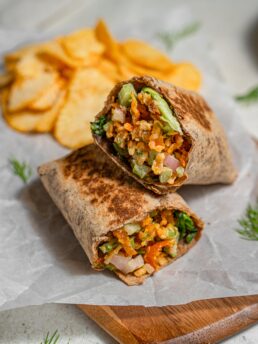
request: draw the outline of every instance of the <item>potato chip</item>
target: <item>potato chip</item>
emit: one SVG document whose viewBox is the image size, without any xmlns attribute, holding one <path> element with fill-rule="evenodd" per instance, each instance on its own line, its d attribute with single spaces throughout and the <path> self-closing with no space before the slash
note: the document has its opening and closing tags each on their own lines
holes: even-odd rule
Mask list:
<svg viewBox="0 0 258 344">
<path fill-rule="evenodd" d="M 13 112 L 18 111 L 24 108 L 41 96 L 45 90 L 49 88 L 52 84 L 56 82 L 57 77 L 55 73 L 51 72 L 45 72 L 34 78 L 23 79 L 25 78 L 17 78 L 12 85 L 10 90 L 8 106 L 8 110 Z"/>
<path fill-rule="evenodd" d="M 35 127 L 35 125 L 38 120 L 37 116 L 33 115 L 34 116 L 28 116 L 22 117 L 20 122 L 19 114 L 14 114 L 14 115 L 8 111 L 8 106 L 7 108 L 8 103 L 9 91 L 8 89 L 4 89 L 1 93 L 1 103 L 4 117 L 7 122 L 13 129 L 24 132 L 30 132 L 31 128 Z M 17 121 L 18 123 L 15 122 Z"/>
<path fill-rule="evenodd" d="M 63 107 L 65 102 L 66 96 L 66 92 L 65 90 L 61 90 L 53 106 L 48 110 L 42 113 L 41 117 L 37 123 L 36 128 L 35 126 L 35 131 L 40 132 L 49 132 L 53 130 L 57 119 L 62 107 Z"/>
<path fill-rule="evenodd" d="M 82 60 L 86 63 L 90 65 L 92 58 L 96 58 L 96 56 L 101 55 L 105 49 L 104 45 L 97 40 L 95 33 L 93 29 L 85 29 L 73 33 L 69 35 L 64 37 L 59 40 L 62 46 L 69 56 L 74 59 Z"/>
<path fill-rule="evenodd" d="M 35 78 L 39 76 L 39 74 L 43 73 L 46 68 L 46 64 L 37 57 L 36 55 L 32 54 L 25 54 L 25 55 L 21 57 L 19 61 L 17 62 L 15 67 L 15 71 L 18 77 L 27 78 Z"/>
<path fill-rule="evenodd" d="M 39 111 L 43 111 L 48 109 L 52 106 L 53 106 L 60 94 L 61 94 L 64 87 L 64 82 L 60 80 L 58 80 L 54 83 L 47 89 L 44 91 L 42 95 L 31 103 L 28 107 L 29 109 Z"/>
<path fill-rule="evenodd" d="M 113 38 L 104 21 L 103 20 L 99 20 L 95 28 L 95 31 L 97 39 L 105 46 L 105 56 L 115 62 L 118 62 L 120 57 L 119 46 L 118 42 Z"/>
<path fill-rule="evenodd" d="M 4 66 L 7 72 L 14 74 L 16 65 L 18 63 L 15 61 L 5 61 L 4 64 Z"/>
<path fill-rule="evenodd" d="M 137 40 L 128 40 L 120 44 L 122 50 L 127 57 L 134 63 L 145 67 L 151 69 L 164 71 L 170 69 L 172 63 L 170 59 L 166 55 L 162 54 L 159 50 L 151 46 L 145 42 Z"/>
<path fill-rule="evenodd" d="M 70 148 L 77 148 L 90 143 L 93 142 L 90 127 L 90 122 L 94 120 L 95 115 L 100 111 L 102 107 L 107 95 L 114 83 L 96 68 L 87 68 L 83 69 L 77 70 L 71 83 L 69 88 L 67 100 L 57 120 L 54 132 L 56 139 L 62 144 Z"/>
<path fill-rule="evenodd" d="M 44 59 L 49 63 L 53 65 L 57 63 L 67 66 L 71 68 L 77 68 L 90 65 L 92 66 L 97 64 L 99 60 L 99 56 L 97 55 L 92 56 L 90 61 L 85 60 L 81 60 L 75 59 L 69 56 L 58 41 L 57 40 L 55 41 L 49 42 L 49 44 L 45 45 L 43 49 L 42 48 L 38 54 L 38 55 Z"/>
<path fill-rule="evenodd" d="M 190 63 L 181 63 L 176 65 L 173 71 L 170 75 L 167 75 L 165 80 L 171 83 L 184 88 L 191 90 L 196 91 L 200 88 L 201 82 L 201 75 L 199 71 L 195 66 Z"/>
<path fill-rule="evenodd" d="M 133 39 L 120 43 L 113 37 L 104 21 L 100 20 L 94 29 L 86 28 L 56 39 L 46 42 L 29 45 L 10 53 L 5 56 L 5 65 L 6 75 L 0 76 L 0 92 L 4 116 L 11 127 L 21 132 L 45 132 L 54 131 L 54 135 L 60 143 L 70 148 L 76 148 L 92 142 L 90 123 L 101 108 L 108 93 L 115 83 L 136 76 L 148 75 L 196 91 L 201 85 L 201 76 L 198 70 L 190 63 L 174 63 L 163 53 L 145 42 Z"/>
<path fill-rule="evenodd" d="M 126 80 L 132 78 L 134 76 L 141 75 L 139 74 L 134 71 L 129 67 L 123 64 L 119 64 L 121 65 L 118 65 L 118 69 L 121 77 L 121 80 Z"/>
<path fill-rule="evenodd" d="M 97 67 L 102 73 L 112 80 L 116 82 L 120 81 L 121 79 L 121 75 L 119 70 L 119 66 L 118 66 L 109 60 L 107 59 L 102 58 L 98 64 Z"/>
<path fill-rule="evenodd" d="M 166 80 L 168 74 L 169 76 L 174 70 L 174 66 L 176 65 L 171 65 L 171 68 L 165 72 L 151 69 L 145 68 L 141 66 L 137 65 L 130 65 L 126 68 L 128 68 L 132 74 L 142 76 L 146 75 L 154 77 L 161 80 Z"/>
<path fill-rule="evenodd" d="M 11 52 L 5 55 L 5 58 L 4 56 L 5 63 L 12 62 L 16 63 L 17 62 L 25 55 L 29 54 L 28 53 L 32 54 L 36 54 L 38 50 L 42 49 L 43 47 L 46 43 L 44 43 L 40 42 L 42 43 L 36 43 L 28 45 L 25 46 L 17 50 Z"/>
<path fill-rule="evenodd" d="M 36 115 L 29 113 L 31 112 L 26 112 L 21 114 L 19 113 L 13 113 L 15 114 L 8 113 L 4 113 L 4 117 L 8 124 L 14 129 L 21 132 L 25 132 L 26 133 L 35 131 L 35 128 L 39 120 L 38 116 L 34 116 Z"/>
<path fill-rule="evenodd" d="M 25 110 L 18 112 L 12 113 L 8 112 L 8 108 L 4 107 L 4 117 L 9 125 L 16 130 L 23 132 L 50 132 L 53 128 L 60 109 L 64 102 L 65 96 L 65 92 L 63 91 L 52 108 L 43 112 L 36 113 L 30 110 Z"/>
<path fill-rule="evenodd" d="M 8 86 L 14 79 L 14 75 L 11 73 L 6 73 L 8 74 L 0 75 L 0 88 L 2 88 Z"/>
<path fill-rule="evenodd" d="M 2 110 L 3 113 L 6 113 L 7 111 L 7 105 L 10 89 L 11 88 L 5 87 L 7 88 L 3 88 L 0 93 L 0 98 Z"/>
</svg>

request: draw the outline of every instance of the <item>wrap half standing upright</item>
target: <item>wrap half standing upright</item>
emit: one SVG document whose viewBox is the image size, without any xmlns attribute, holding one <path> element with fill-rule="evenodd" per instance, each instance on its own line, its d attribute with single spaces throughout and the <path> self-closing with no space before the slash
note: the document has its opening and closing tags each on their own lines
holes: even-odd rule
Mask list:
<svg viewBox="0 0 258 344">
<path fill-rule="evenodd" d="M 95 142 L 120 168 L 147 188 L 159 194 L 163 194 L 174 191 L 184 184 L 194 184 L 201 185 L 217 183 L 232 183 L 235 179 L 237 174 L 233 164 L 231 154 L 224 130 L 216 116 L 203 98 L 199 94 L 179 88 L 151 77 L 144 76 L 134 78 L 116 85 L 110 93 L 103 109 L 97 116 L 91 127 Z"/>
<path fill-rule="evenodd" d="M 163 196 L 158 196 L 144 189 L 141 185 L 125 174 L 95 145 L 90 145 L 76 151 L 64 158 L 42 165 L 39 169 L 39 174 L 46 189 L 70 225 L 75 235 L 88 257 L 93 268 L 97 270 L 108 269 L 113 271 L 125 282 L 129 285 L 141 284 L 145 279 L 156 271 L 172 262 L 187 252 L 199 240 L 203 226 L 203 222 L 188 206 L 178 194 L 174 193 Z"/>
</svg>

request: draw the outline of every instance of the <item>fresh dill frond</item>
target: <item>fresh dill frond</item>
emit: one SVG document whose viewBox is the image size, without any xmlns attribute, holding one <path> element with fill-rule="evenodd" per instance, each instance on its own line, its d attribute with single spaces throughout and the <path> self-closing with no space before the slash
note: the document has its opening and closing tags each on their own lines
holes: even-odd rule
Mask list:
<svg viewBox="0 0 258 344">
<path fill-rule="evenodd" d="M 25 162 L 20 162 L 15 158 L 11 158 L 9 161 L 10 164 L 12 169 L 12 172 L 19 177 L 25 183 L 27 183 L 29 179 L 32 175 L 32 169 L 30 165 L 29 165 Z"/>
<path fill-rule="evenodd" d="M 249 103 L 258 101 L 258 86 L 255 87 L 251 89 L 246 93 L 245 94 L 236 96 L 235 99 L 236 100 L 243 103 Z"/>
<path fill-rule="evenodd" d="M 243 218 L 238 221 L 238 222 L 241 227 L 240 229 L 237 229 L 237 231 L 243 239 L 249 240 L 253 240 L 258 241 L 258 201 L 257 201 L 255 206 L 253 206 L 249 205 Z"/>
<path fill-rule="evenodd" d="M 49 332 L 48 332 L 46 337 L 43 342 L 39 343 L 42 344 L 57 344 L 58 340 L 60 339 L 60 335 L 59 335 L 57 330 L 56 329 L 54 333 L 53 333 L 51 337 L 50 336 Z"/>
<path fill-rule="evenodd" d="M 178 31 L 168 32 L 159 32 L 157 35 L 157 36 L 161 41 L 163 43 L 167 50 L 171 50 L 178 41 L 196 32 L 200 27 L 200 23 L 199 22 L 195 22 L 188 25 L 182 29 Z"/>
</svg>

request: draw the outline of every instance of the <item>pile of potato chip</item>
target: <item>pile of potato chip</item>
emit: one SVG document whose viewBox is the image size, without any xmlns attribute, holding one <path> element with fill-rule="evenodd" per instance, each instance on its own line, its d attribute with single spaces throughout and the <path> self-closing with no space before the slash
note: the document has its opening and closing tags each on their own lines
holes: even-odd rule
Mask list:
<svg viewBox="0 0 258 344">
<path fill-rule="evenodd" d="M 201 79 L 200 73 L 191 63 L 174 63 L 165 55 L 155 48 L 144 42 L 132 39 L 122 42 L 116 41 L 111 35 L 105 23 L 101 19 L 94 29 L 87 28 L 53 40 L 48 42 L 30 45 L 5 56 L 6 75 L 0 76 L 1 102 L 4 118 L 11 127 L 19 131 L 28 133 L 33 132 L 51 132 L 58 141 L 63 145 L 70 148 L 77 148 L 92 142 L 90 123 L 102 108 L 107 95 L 112 87 L 119 81 L 128 79 L 135 75 L 150 75 L 188 89 L 196 90 L 200 87 Z"/>
</svg>

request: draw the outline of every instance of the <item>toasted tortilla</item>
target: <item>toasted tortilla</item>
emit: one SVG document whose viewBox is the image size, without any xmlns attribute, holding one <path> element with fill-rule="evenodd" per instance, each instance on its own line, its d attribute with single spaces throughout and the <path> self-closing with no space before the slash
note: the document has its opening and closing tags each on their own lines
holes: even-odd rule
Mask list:
<svg viewBox="0 0 258 344">
<path fill-rule="evenodd" d="M 225 133 L 219 121 L 214 113 L 203 98 L 198 94 L 172 85 L 149 76 L 135 77 L 131 79 L 117 84 L 111 91 L 106 101 L 104 108 L 96 117 L 96 119 L 109 113 L 112 103 L 114 103 L 122 86 L 127 83 L 132 83 L 138 92 L 144 86 L 151 87 L 162 95 L 171 107 L 180 124 L 184 134 L 189 138 L 192 144 L 189 154 L 189 158 L 185 172 L 185 178 L 181 178 L 175 183 L 171 185 L 153 181 L 151 182 L 140 178 L 133 173 L 130 165 L 123 161 L 115 154 L 111 144 L 107 138 L 98 136 L 93 134 L 95 142 L 120 168 L 140 183 L 145 187 L 158 194 L 163 194 L 175 191 L 184 184 L 204 185 L 218 183 L 228 184 L 233 183 L 236 178 L 237 173 L 232 161 L 232 157 Z"/>
<path fill-rule="evenodd" d="M 105 240 L 108 232 L 121 228 L 125 223 L 143 220 L 149 212 L 160 208 L 175 209 L 185 212 L 192 217 L 198 230 L 197 234 L 190 244 L 179 242 L 177 258 L 187 252 L 198 240 L 204 225 L 201 219 L 195 214 L 191 210 L 180 196 L 175 193 L 160 197 L 146 190 L 134 180 L 126 175 L 95 145 L 88 145 L 61 159 L 40 166 L 38 170 L 41 179 L 46 189 L 66 219 L 89 259 L 93 268 L 97 269 L 98 252 L 96 247 Z M 147 276 L 141 277 L 136 277 L 132 274 L 126 275 L 120 272 L 115 272 L 123 281 L 129 285 L 141 284 Z M 175 260 L 171 258 L 171 262 Z"/>
</svg>

